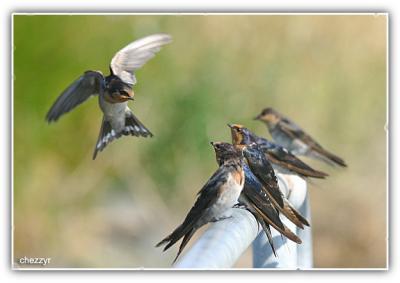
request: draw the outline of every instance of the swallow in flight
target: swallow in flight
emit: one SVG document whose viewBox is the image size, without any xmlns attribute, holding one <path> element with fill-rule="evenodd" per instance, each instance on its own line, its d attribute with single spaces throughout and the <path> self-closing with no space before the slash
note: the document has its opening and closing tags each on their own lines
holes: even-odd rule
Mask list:
<svg viewBox="0 0 400 283">
<path fill-rule="evenodd" d="M 108 76 L 104 76 L 101 71 L 86 71 L 68 87 L 62 92 L 46 115 L 46 119 L 49 123 L 57 121 L 60 117 L 85 101 L 90 97 L 97 95 L 100 108 L 103 113 L 103 118 L 99 135 L 93 155 L 94 160 L 98 152 L 103 150 L 110 142 L 124 135 L 148 137 L 153 136 L 151 132 L 137 119 L 128 106 L 128 101 L 133 100 L 134 93 L 132 88 L 136 83 L 135 72 L 140 68 L 158 52 L 162 46 L 172 42 L 171 36 L 167 34 L 155 34 L 137 40 L 131 43 L 116 53 L 112 59 L 109 67 L 110 73 Z"/>
</svg>

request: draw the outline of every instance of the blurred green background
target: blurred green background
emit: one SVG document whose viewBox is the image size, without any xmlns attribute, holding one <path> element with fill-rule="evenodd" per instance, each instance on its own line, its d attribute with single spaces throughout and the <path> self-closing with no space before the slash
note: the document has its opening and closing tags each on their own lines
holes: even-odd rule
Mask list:
<svg viewBox="0 0 400 283">
<path fill-rule="evenodd" d="M 263 108 L 270 105 L 290 117 L 307 130 L 324 146 L 345 159 L 349 166 L 345 169 L 333 168 L 316 161 L 305 160 L 315 167 L 332 175 L 324 181 L 313 181 L 309 188 L 311 195 L 315 267 L 386 267 L 386 172 L 386 79 L 387 17 L 383 15 L 241 15 L 231 16 L 170 15 L 94 16 L 44 15 L 14 15 L 14 257 L 52 257 L 50 267 L 169 267 L 177 248 L 164 253 L 153 246 L 180 223 L 194 202 L 195 195 L 217 167 L 209 141 L 230 141 L 227 122 L 242 123 L 259 134 L 269 137 L 265 126 L 251 119 Z M 114 53 L 136 38 L 164 31 L 173 36 L 173 43 L 165 47 L 137 73 L 136 98 L 130 105 L 136 115 L 156 136 L 151 139 L 126 137 L 111 143 L 93 162 L 91 157 L 100 127 L 101 115 L 96 99 L 92 99 L 49 126 L 43 118 L 57 96 L 76 78 L 89 68 L 108 73 L 108 65 Z M 237 262 L 236 267 L 251 267 L 251 248 Z"/>
</svg>

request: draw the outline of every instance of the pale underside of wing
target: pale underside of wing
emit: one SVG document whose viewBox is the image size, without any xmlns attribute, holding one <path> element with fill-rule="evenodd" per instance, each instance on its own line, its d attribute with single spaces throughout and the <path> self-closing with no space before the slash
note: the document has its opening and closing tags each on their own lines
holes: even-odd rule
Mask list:
<svg viewBox="0 0 400 283">
<path fill-rule="evenodd" d="M 49 111 L 46 116 L 46 120 L 49 122 L 57 121 L 61 115 L 70 111 L 93 95 L 97 95 L 104 90 L 104 78 L 101 72 L 95 71 L 87 71 L 70 85 L 57 99 Z"/>
<path fill-rule="evenodd" d="M 138 69 L 142 67 L 147 61 L 154 57 L 155 53 L 159 51 L 163 45 L 169 44 L 172 40 L 171 36 L 167 34 L 155 34 L 140 39 L 133 42 L 128 45 L 116 53 L 112 59 L 110 66 L 113 73 L 115 75 L 122 79 L 125 83 L 133 85 L 136 83 L 136 80 L 134 72 Z"/>
</svg>

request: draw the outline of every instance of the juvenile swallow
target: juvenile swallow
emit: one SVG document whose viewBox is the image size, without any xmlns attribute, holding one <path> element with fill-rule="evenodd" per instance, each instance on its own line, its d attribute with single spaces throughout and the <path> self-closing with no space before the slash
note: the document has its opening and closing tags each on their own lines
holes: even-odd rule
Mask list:
<svg viewBox="0 0 400 283">
<path fill-rule="evenodd" d="M 278 170 L 278 172 L 284 173 L 288 172 L 294 174 L 292 173 L 299 175 L 303 177 L 324 178 L 329 175 L 321 171 L 317 171 L 306 164 L 286 149 L 268 140 L 258 136 L 247 128 L 241 125 L 236 124 L 232 127 L 236 127 L 235 136 L 234 135 L 236 145 L 241 143 L 246 144 L 254 142 L 258 145 L 260 149 L 266 156 L 267 160 L 271 162 L 273 166 L 273 168 Z"/>
<path fill-rule="evenodd" d="M 268 239 L 273 252 L 276 255 L 275 247 L 274 246 L 270 229 L 270 225 L 286 237 L 295 242 L 300 244 L 301 240 L 281 222 L 278 211 L 274 207 L 271 202 L 262 185 L 254 175 L 246 163 L 244 163 L 243 168 L 245 176 L 245 181 L 244 186 L 239 198 L 239 204 L 244 206 L 249 212 L 251 212 L 264 231 Z M 216 155 L 217 163 L 220 164 L 222 156 L 228 151 L 235 151 L 236 149 L 232 146 L 228 147 L 214 147 Z"/>
<path fill-rule="evenodd" d="M 243 188 L 245 178 L 243 168 L 243 160 L 242 153 L 235 150 L 233 151 L 226 151 L 220 157 L 219 167 L 209 180 L 198 193 L 198 197 L 194 205 L 189 212 L 182 224 L 178 227 L 168 236 L 156 245 L 156 247 L 166 244 L 164 251 L 168 249 L 183 237 L 182 243 L 180 245 L 178 253 L 174 260 L 174 263 L 186 245 L 197 229 L 210 222 L 214 222 L 220 220 L 231 217 L 232 210 L 231 209 L 238 201 L 239 196 Z M 233 147 L 229 143 L 211 143 L 214 148 L 225 147 Z"/>
<path fill-rule="evenodd" d="M 309 135 L 305 132 L 297 125 L 286 117 L 272 108 L 266 108 L 254 119 L 264 122 L 267 126 L 269 131 L 275 142 L 286 148 L 294 154 L 307 156 L 325 161 L 329 164 L 336 164 L 345 167 L 347 166 L 344 160 L 326 150 Z"/>
<path fill-rule="evenodd" d="M 266 158 L 264 154 L 256 143 L 245 144 L 245 141 L 238 139 L 240 128 L 235 125 L 228 125 L 231 129 L 232 141 L 235 146 L 241 148 L 245 159 L 251 171 L 265 189 L 264 192 L 267 194 L 275 208 L 277 209 L 285 216 L 297 226 L 303 230 L 304 225 L 309 226 L 308 222 L 289 202 L 282 193 L 279 187 L 278 182 L 273 167 Z"/>
<path fill-rule="evenodd" d="M 103 150 L 110 142 L 124 135 L 140 136 L 144 137 L 153 136 L 151 132 L 136 118 L 128 106 L 128 101 L 133 99 L 134 93 L 132 88 L 136 83 L 135 71 L 140 68 L 158 52 L 162 46 L 172 42 L 171 36 L 166 34 L 154 34 L 135 41 L 131 43 L 116 53 L 112 59 L 109 67 L 110 73 L 106 78 L 100 71 L 86 71 L 66 89 L 62 92 L 46 115 L 46 119 L 49 123 L 57 121 L 61 115 L 68 112 L 85 101 L 92 96 L 98 95 L 99 106 L 103 113 L 103 118 L 99 136 L 94 150 L 93 159 L 95 159 L 98 152 Z"/>
</svg>

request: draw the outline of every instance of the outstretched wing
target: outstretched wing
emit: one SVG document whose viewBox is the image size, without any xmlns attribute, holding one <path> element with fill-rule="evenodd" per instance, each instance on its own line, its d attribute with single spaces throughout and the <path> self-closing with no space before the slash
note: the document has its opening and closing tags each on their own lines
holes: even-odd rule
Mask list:
<svg viewBox="0 0 400 283">
<path fill-rule="evenodd" d="M 128 45 L 119 51 L 115 54 L 111 61 L 110 67 L 114 75 L 118 76 L 121 79 L 126 83 L 132 85 L 136 83 L 136 79 L 134 73 L 138 69 L 142 67 L 147 61 L 154 57 L 155 53 L 159 51 L 163 45 L 169 44 L 172 40 L 171 36 L 167 34 L 155 34 L 140 39 L 133 42 Z"/>
<path fill-rule="evenodd" d="M 49 123 L 58 120 L 61 115 L 68 112 L 86 100 L 93 95 L 97 95 L 104 90 L 104 78 L 101 72 L 95 71 L 87 71 L 71 84 L 57 99 L 47 114 L 46 119 Z"/>
</svg>

